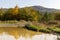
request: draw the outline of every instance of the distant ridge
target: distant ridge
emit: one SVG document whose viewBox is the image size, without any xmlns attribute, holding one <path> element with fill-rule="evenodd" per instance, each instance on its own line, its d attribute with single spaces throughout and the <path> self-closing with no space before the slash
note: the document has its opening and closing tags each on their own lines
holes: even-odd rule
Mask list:
<svg viewBox="0 0 60 40">
<path fill-rule="evenodd" d="M 26 8 L 32 8 L 40 12 L 47 12 L 45 11 L 50 12 L 60 12 L 60 9 L 48 8 L 41 6 L 32 6 L 28 7 L 23 7 Z M 0 10 L 6 11 L 10 8 L 3 8 L 1 9 L 0 7 Z M 20 8 L 19 7 L 19 9 L 20 9 Z"/>
<path fill-rule="evenodd" d="M 33 6 L 31 7 L 37 10 L 43 12 L 47 12 L 45 11 L 50 12 L 54 12 L 58 11 L 59 13 L 60 9 L 48 8 L 41 6 Z"/>
</svg>

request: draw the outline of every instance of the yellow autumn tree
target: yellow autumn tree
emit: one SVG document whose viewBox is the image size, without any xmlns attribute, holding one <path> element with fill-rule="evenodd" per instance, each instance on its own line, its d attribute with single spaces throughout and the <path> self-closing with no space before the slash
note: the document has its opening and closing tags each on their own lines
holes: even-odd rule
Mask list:
<svg viewBox="0 0 60 40">
<path fill-rule="evenodd" d="M 16 5 L 14 9 L 12 11 L 13 15 L 17 15 L 19 10 L 19 7 Z"/>
</svg>

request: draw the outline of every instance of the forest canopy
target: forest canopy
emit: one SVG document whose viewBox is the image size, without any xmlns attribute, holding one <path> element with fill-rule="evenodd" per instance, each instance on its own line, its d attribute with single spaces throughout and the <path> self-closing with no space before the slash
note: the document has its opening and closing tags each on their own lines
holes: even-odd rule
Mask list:
<svg viewBox="0 0 60 40">
<path fill-rule="evenodd" d="M 48 11 L 44 12 L 41 12 L 35 9 L 34 9 L 31 7 L 20 8 L 17 6 L 14 8 L 10 8 L 5 11 L 4 9 L 0 9 L 0 20 L 3 21 L 11 20 L 15 20 L 19 21 L 19 20 L 32 21 L 36 21 L 40 22 L 45 21 L 56 20 L 60 20 L 60 12 L 46 12 Z"/>
</svg>

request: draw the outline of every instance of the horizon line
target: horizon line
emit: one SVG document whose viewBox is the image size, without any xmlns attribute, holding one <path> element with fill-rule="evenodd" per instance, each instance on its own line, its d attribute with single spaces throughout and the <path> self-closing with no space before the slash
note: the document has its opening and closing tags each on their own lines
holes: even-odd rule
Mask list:
<svg viewBox="0 0 60 40">
<path fill-rule="evenodd" d="M 59 9 L 57 8 L 52 8 L 44 6 L 39 5 L 35 5 L 25 6 L 21 7 L 18 5 L 17 4 L 18 8 L 20 8 L 31 7 L 36 6 L 40 6 L 46 8 L 55 9 Z M 0 7 L 0 9 L 4 9 L 4 8 L 8 9 L 11 8 L 15 8 L 16 6 L 16 5 L 13 7 Z"/>
</svg>

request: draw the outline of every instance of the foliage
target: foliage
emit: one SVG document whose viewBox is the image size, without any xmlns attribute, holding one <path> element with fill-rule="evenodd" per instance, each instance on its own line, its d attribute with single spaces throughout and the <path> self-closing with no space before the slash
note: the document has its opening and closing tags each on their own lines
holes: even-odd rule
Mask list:
<svg viewBox="0 0 60 40">
<path fill-rule="evenodd" d="M 58 13 L 55 13 L 55 20 L 60 20 L 60 13 L 56 12 Z"/>
<path fill-rule="evenodd" d="M 41 27 L 39 31 L 41 32 L 50 33 L 52 31 L 44 27 L 43 28 Z"/>
<path fill-rule="evenodd" d="M 45 12 L 42 18 L 42 20 L 47 22 L 51 20 L 54 20 L 54 16 L 53 13 L 51 13 Z"/>
<path fill-rule="evenodd" d="M 33 25 L 29 25 L 29 24 L 24 27 L 30 30 L 37 31 L 41 32 L 50 33 L 50 30 L 44 27 L 37 26 L 32 24 Z"/>
<path fill-rule="evenodd" d="M 19 20 L 32 21 L 39 21 L 37 22 L 47 21 L 45 22 L 52 20 L 60 20 L 60 12 L 56 12 L 56 13 L 51 12 L 51 13 L 46 11 L 46 12 L 43 13 L 38 11 L 39 10 L 36 10 L 30 7 L 20 8 L 16 6 L 15 8 L 10 8 L 5 11 L 1 9 L 0 10 L 0 20 L 6 21 L 7 20 L 18 20 L 19 22 Z"/>
<path fill-rule="evenodd" d="M 56 27 L 49 27 L 48 29 L 55 33 L 60 33 L 60 28 Z"/>
<path fill-rule="evenodd" d="M 35 25 L 31 25 L 27 24 L 29 25 L 25 25 L 25 29 L 26 28 L 30 30 L 37 31 L 37 27 Z"/>
<path fill-rule="evenodd" d="M 28 24 L 24 27 L 30 30 L 42 32 L 47 33 L 60 33 L 60 28 L 54 26 L 50 27 L 46 27 L 38 26 L 31 24 L 33 25 Z"/>
</svg>

